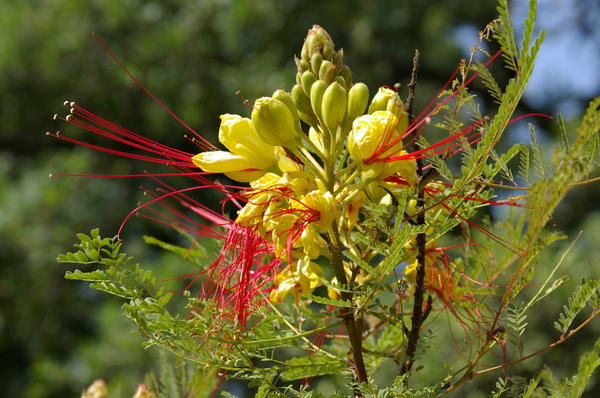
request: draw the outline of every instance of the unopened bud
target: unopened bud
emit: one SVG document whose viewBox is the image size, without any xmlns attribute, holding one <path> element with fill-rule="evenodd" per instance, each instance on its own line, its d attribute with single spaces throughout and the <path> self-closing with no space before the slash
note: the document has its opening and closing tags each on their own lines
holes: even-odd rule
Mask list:
<svg viewBox="0 0 600 398">
<path fill-rule="evenodd" d="M 319 72 L 320 67 L 323 61 L 323 58 L 321 54 L 320 53 L 316 53 L 318 54 L 313 55 L 310 62 L 311 68 L 312 70 L 315 74 Z"/>
<path fill-rule="evenodd" d="M 348 86 L 352 84 L 352 73 L 350 68 L 346 65 L 344 65 L 341 72 L 341 75 L 345 80 Z"/>
<path fill-rule="evenodd" d="M 312 108 L 314 113 L 321 119 L 321 108 L 323 96 L 326 89 L 326 85 L 324 81 L 320 80 L 316 80 L 313 84 L 310 91 L 310 99 Z"/>
<path fill-rule="evenodd" d="M 361 115 L 365 112 L 367 105 L 369 97 L 369 91 L 367 86 L 363 83 L 356 83 L 351 88 L 348 93 L 348 109 L 347 114 L 348 118 L 352 120 Z"/>
<path fill-rule="evenodd" d="M 335 82 L 330 84 L 324 92 L 322 104 L 322 114 L 325 125 L 332 131 L 336 130 L 341 124 L 346 113 L 347 97 L 345 88 L 337 82 Z"/>
<path fill-rule="evenodd" d="M 340 85 L 346 89 L 347 87 L 346 80 L 341 75 L 337 75 L 339 76 L 335 77 L 334 81 L 339 83 Z"/>
<path fill-rule="evenodd" d="M 373 98 L 371 103 L 369 107 L 369 113 L 372 114 L 378 111 L 388 111 L 399 117 L 404 110 L 403 104 L 398 94 L 394 91 L 388 88 L 384 87 L 380 87 L 378 91 Z"/>
<path fill-rule="evenodd" d="M 295 104 L 297 108 L 299 117 L 306 123 L 310 125 L 316 125 L 317 122 L 314 118 L 309 97 L 304 91 L 302 87 L 298 84 L 292 88 L 291 95 L 292 99 Z"/>
<path fill-rule="evenodd" d="M 332 39 L 326 31 L 321 27 L 315 24 L 308 32 L 301 53 L 303 59 L 309 62 L 315 54 L 321 54 L 324 59 L 331 59 L 334 52 L 334 47 Z"/>
<path fill-rule="evenodd" d="M 294 142 L 297 138 L 298 132 L 294 118 L 289 108 L 282 102 L 276 99 L 269 97 L 263 97 L 255 101 L 251 117 L 254 127 L 259 136 L 266 142 L 272 145 L 281 146 L 288 146 Z"/>
<path fill-rule="evenodd" d="M 335 65 L 337 73 L 341 73 L 343 67 L 344 53 L 343 49 L 340 49 L 340 50 L 333 54 L 333 64 Z"/>
<path fill-rule="evenodd" d="M 303 59 L 300 59 L 296 57 L 294 57 L 294 61 L 297 67 L 299 73 L 301 73 L 309 69 L 309 63 Z"/>
<path fill-rule="evenodd" d="M 335 65 L 329 61 L 325 60 L 321 64 L 319 71 L 319 79 L 323 80 L 327 83 L 331 82 L 335 76 Z"/>
<path fill-rule="evenodd" d="M 287 106 L 291 113 L 296 125 L 297 130 L 299 131 L 301 130 L 300 121 L 298 114 L 297 108 L 292 98 L 290 93 L 289 93 L 284 90 L 278 89 L 280 90 L 276 90 L 272 96 L 272 98 L 276 99 L 282 102 Z"/>
<path fill-rule="evenodd" d="M 316 75 L 313 72 L 309 71 L 305 71 L 301 76 L 301 80 L 300 85 L 301 83 L 302 87 L 307 95 L 310 95 L 312 85 L 317 79 Z"/>
</svg>

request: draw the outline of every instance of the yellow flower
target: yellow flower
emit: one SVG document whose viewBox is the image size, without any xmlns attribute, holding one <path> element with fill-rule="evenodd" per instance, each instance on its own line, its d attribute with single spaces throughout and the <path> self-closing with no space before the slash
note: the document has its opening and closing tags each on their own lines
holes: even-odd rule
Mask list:
<svg viewBox="0 0 600 398">
<path fill-rule="evenodd" d="M 398 119 L 391 111 L 377 111 L 372 114 L 364 115 L 356 119 L 353 123 L 352 130 L 348 137 L 348 149 L 351 155 L 359 164 L 369 179 L 377 177 L 384 178 L 398 172 L 411 183 L 416 182 L 416 161 L 412 159 L 391 161 L 376 160 L 394 156 L 407 155 L 402 149 L 403 145 L 399 137 L 400 132 L 404 130 L 407 122 L 406 118 Z M 394 142 L 392 146 L 381 153 L 376 152 L 382 148 L 388 146 Z M 374 155 L 378 159 L 371 159 Z"/>
<path fill-rule="evenodd" d="M 320 190 L 313 190 L 304 196 L 302 202 L 311 209 L 318 211 L 320 215 L 319 222 L 319 227 L 321 232 L 324 232 L 328 231 L 337 215 L 337 204 L 332 194 L 327 191 L 324 192 Z"/>
<path fill-rule="evenodd" d="M 275 167 L 277 163 L 275 147 L 264 142 L 258 135 L 254 129 L 251 121 L 238 115 L 225 114 L 221 116 L 221 125 L 219 131 L 219 140 L 231 151 L 213 151 L 200 153 L 192 158 L 193 163 L 204 171 L 215 173 L 223 173 L 236 181 L 247 182 L 259 179 L 266 171 Z"/>
<path fill-rule="evenodd" d="M 322 285 L 322 277 L 323 273 L 321 267 L 306 257 L 284 268 L 274 279 L 275 288 L 271 292 L 269 298 L 271 302 L 276 303 L 282 302 L 288 294 L 292 294 L 296 303 L 298 302 L 301 296 L 309 294 L 317 287 Z"/>
<path fill-rule="evenodd" d="M 273 167 L 276 161 L 274 150 L 274 146 L 266 143 L 259 137 L 254 128 L 250 119 L 241 117 L 242 116 L 231 114 L 221 115 L 221 124 L 219 130 L 219 141 L 231 152 L 253 163 L 254 168 L 262 170 L 267 170 Z"/>
<path fill-rule="evenodd" d="M 311 224 L 302 232 L 300 240 L 302 247 L 303 252 L 305 256 L 311 259 L 316 259 L 322 254 L 327 253 L 327 243 L 320 235 L 316 229 L 315 224 Z"/>
</svg>

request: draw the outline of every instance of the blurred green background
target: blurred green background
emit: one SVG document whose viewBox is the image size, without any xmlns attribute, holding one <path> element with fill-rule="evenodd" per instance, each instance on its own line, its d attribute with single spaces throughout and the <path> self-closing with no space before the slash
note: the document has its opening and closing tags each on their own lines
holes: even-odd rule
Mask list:
<svg viewBox="0 0 600 398">
<path fill-rule="evenodd" d="M 344 51 L 356 81 L 364 81 L 372 88 L 397 82 L 407 84 L 414 48 L 423 52 L 417 106 L 427 104 L 475 42 L 478 31 L 495 17 L 494 0 L 410 1 L 350 1 L 206 0 L 202 1 L 94 0 L 0 1 L 0 361 L 0 384 L 5 397 L 75 397 L 96 378 L 104 378 L 125 398 L 155 365 L 153 352 L 141 349 L 141 340 L 120 313 L 120 301 L 98 294 L 84 285 L 62 279 L 69 267 L 55 262 L 56 255 L 72 247 L 75 233 L 99 226 L 106 237 L 115 234 L 122 219 L 142 198 L 139 184 L 153 184 L 137 179 L 48 178 L 48 173 L 136 173 L 150 166 L 46 138 L 43 132 L 61 130 L 80 139 L 85 133 L 52 120 L 53 113 L 64 113 L 63 100 L 73 100 L 107 118 L 165 144 L 193 152 L 193 146 L 183 138 L 184 129 L 147 97 L 89 36 L 94 31 L 127 66 L 161 100 L 198 131 L 214 141 L 221 113 L 248 113 L 235 91 L 239 90 L 250 100 L 272 93 L 276 88 L 291 88 L 296 70 L 291 56 L 299 51 L 305 33 L 314 23 L 324 26 Z M 549 34 L 521 112 L 563 113 L 568 120 L 577 120 L 587 101 L 600 92 L 600 14 L 596 0 L 547 0 L 540 3 L 539 23 Z M 582 228 L 585 232 L 564 268 L 573 279 L 539 313 L 539 319 L 529 321 L 532 345 L 547 343 L 556 337 L 549 320 L 556 318 L 560 305 L 581 278 L 599 277 L 600 239 L 599 184 L 574 189 L 555 219 L 556 226 L 573 236 Z M 571 375 L 579 354 L 589 348 L 600 330 L 600 322 L 594 322 L 581 337 L 523 366 L 530 375 L 544 362 L 560 375 Z M 171 232 L 137 218 L 128 224 L 125 234 L 126 250 L 158 268 L 169 267 L 172 259 L 142 245 L 142 233 L 168 238 Z M 549 150 L 556 136 L 551 123 L 539 121 L 540 142 Z M 513 126 L 506 143 L 528 140 L 526 122 Z M 513 1 L 515 21 L 524 19 L 526 1 Z M 460 394 L 480 396 L 477 385 L 462 390 Z M 507 78 L 498 61 L 493 69 L 500 80 Z M 545 254 L 550 262 L 560 250 L 559 246 Z M 100 143 L 88 135 L 83 140 Z"/>
</svg>

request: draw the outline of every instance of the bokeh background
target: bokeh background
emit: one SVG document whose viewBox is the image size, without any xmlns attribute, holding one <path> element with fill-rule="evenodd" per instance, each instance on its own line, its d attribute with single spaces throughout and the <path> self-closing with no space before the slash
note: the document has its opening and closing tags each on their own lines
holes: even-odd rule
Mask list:
<svg viewBox="0 0 600 398">
<path fill-rule="evenodd" d="M 74 235 L 99 226 L 106 237 L 115 234 L 122 219 L 142 198 L 139 185 L 149 182 L 137 179 L 48 178 L 48 173 L 133 173 L 148 169 L 148 165 L 103 154 L 45 137 L 44 132 L 62 129 L 72 135 L 83 134 L 52 120 L 53 113 L 64 113 L 63 100 L 74 100 L 106 117 L 158 141 L 190 151 L 194 148 L 183 137 L 184 129 L 139 90 L 89 35 L 94 31 L 143 83 L 181 118 L 210 139 L 215 139 L 220 114 L 248 112 L 235 93 L 238 89 L 250 100 L 293 85 L 295 69 L 291 56 L 299 51 L 304 35 L 314 23 L 325 27 L 345 53 L 355 79 L 373 87 L 407 81 L 415 47 L 423 52 L 417 106 L 428 102 L 476 41 L 478 31 L 495 17 L 494 0 L 369 1 L 347 0 L 320 2 L 268 0 L 162 0 L 93 0 L 84 2 L 75 0 L 0 0 L 0 384 L 4 397 L 75 397 L 96 378 L 106 378 L 116 396 L 128 397 L 147 372 L 155 368 L 155 353 L 141 348 L 141 339 L 120 312 L 120 301 L 96 293 L 84 285 L 62 279 L 69 266 L 55 262 L 56 255 L 69 249 L 76 239 Z M 574 124 L 589 100 L 600 92 L 600 16 L 597 0 L 540 0 L 538 25 L 549 32 L 520 112 L 561 113 Z M 557 339 L 550 322 L 558 315 L 559 305 L 581 279 L 600 276 L 600 215 L 598 203 L 600 183 L 574 189 L 556 216 L 555 227 L 574 237 L 580 229 L 585 231 L 563 268 L 572 278 L 539 313 L 537 319 L 530 319 L 529 340 L 534 348 Z M 562 376 L 573 374 L 579 354 L 590 348 L 600 331 L 600 322 L 596 321 L 579 337 L 540 358 L 524 363 L 518 375 L 531 375 L 545 364 Z M 169 268 L 172 259 L 144 245 L 141 236 L 145 233 L 168 239 L 171 232 L 138 218 L 129 224 L 125 232 L 126 250 L 157 269 Z M 541 143 L 549 155 L 557 133 L 551 122 L 536 121 Z M 529 140 L 525 121 L 511 129 L 506 144 Z M 540 267 L 551 265 L 565 245 L 558 245 L 540 258 Z M 512 1 L 517 28 L 526 11 L 526 0 Z M 469 396 L 484 396 L 486 389 L 476 384 L 460 391 Z M 500 80 L 508 78 L 498 61 L 493 69 Z M 230 383 L 229 389 L 243 396 L 239 386 Z M 600 382 L 590 384 L 598 391 Z"/>
</svg>

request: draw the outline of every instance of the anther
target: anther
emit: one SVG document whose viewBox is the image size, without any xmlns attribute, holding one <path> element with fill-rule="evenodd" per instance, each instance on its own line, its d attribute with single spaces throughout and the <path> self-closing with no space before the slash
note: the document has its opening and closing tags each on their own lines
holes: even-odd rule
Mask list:
<svg viewBox="0 0 600 398">
<path fill-rule="evenodd" d="M 67 101 L 66 99 L 63 103 L 64 106 L 67 106 L 69 103 L 68 99 Z"/>
<path fill-rule="evenodd" d="M 53 117 L 54 121 L 55 120 L 58 118 L 58 114 L 54 114 Z"/>
<path fill-rule="evenodd" d="M 53 178 L 53 174 L 51 173 L 49 173 L 48 176 L 49 178 Z"/>
<path fill-rule="evenodd" d="M 73 115 L 69 114 L 71 115 L 67 115 L 65 119 L 68 123 L 69 122 Z"/>
</svg>

